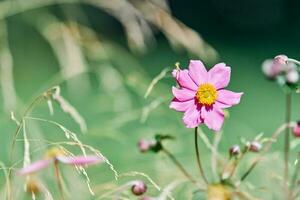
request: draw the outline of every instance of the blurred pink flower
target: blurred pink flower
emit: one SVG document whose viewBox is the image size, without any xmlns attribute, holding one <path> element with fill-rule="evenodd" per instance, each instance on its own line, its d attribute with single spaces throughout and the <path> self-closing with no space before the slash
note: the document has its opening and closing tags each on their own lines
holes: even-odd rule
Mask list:
<svg viewBox="0 0 300 200">
<path fill-rule="evenodd" d="M 213 68 L 208 71 L 200 60 L 190 60 L 189 69 L 176 69 L 171 73 L 176 80 L 180 87 L 180 88 L 173 87 L 172 90 L 174 97 L 169 107 L 180 112 L 184 112 L 183 121 L 187 128 L 194 128 L 203 123 L 209 128 L 215 131 L 219 131 L 221 128 L 224 121 L 224 114 L 222 109 L 231 107 L 232 106 L 238 104 L 243 93 L 237 93 L 224 89 L 229 84 L 230 78 L 231 68 L 224 63 L 216 64 Z"/>
<path fill-rule="evenodd" d="M 83 166 L 87 165 L 96 164 L 102 161 L 103 161 L 103 159 L 95 155 L 79 156 L 66 156 L 61 150 L 57 149 L 50 149 L 47 153 L 44 159 L 39 160 L 19 170 L 18 173 L 20 175 L 27 175 L 41 170 L 45 168 L 51 164 L 56 162 L 60 162 L 65 164 L 77 166 Z"/>
<path fill-rule="evenodd" d="M 296 137 L 300 137 L 300 122 L 296 122 L 298 123 L 293 127 L 293 135 Z"/>
</svg>

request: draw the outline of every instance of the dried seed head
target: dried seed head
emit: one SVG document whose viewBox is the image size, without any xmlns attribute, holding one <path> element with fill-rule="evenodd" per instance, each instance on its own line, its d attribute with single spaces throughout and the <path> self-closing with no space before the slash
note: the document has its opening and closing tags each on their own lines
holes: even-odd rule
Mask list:
<svg viewBox="0 0 300 200">
<path fill-rule="evenodd" d="M 137 196 L 139 196 L 143 194 L 147 191 L 147 187 L 145 183 L 142 181 L 135 181 L 132 186 L 131 189 L 132 193 Z"/>
<path fill-rule="evenodd" d="M 30 178 L 26 183 L 26 192 L 30 194 L 31 196 L 31 194 L 38 195 L 40 192 L 41 191 L 39 183 L 35 180 Z"/>
<path fill-rule="evenodd" d="M 235 156 L 240 154 L 240 150 L 241 151 L 239 146 L 237 145 L 233 145 L 229 150 L 230 157 L 231 156 Z"/>
</svg>

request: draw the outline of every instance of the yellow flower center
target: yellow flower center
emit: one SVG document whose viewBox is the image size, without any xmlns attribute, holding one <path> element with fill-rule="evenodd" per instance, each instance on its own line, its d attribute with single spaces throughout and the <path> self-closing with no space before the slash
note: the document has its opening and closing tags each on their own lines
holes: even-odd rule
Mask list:
<svg viewBox="0 0 300 200">
<path fill-rule="evenodd" d="M 213 104 L 216 101 L 217 97 L 217 92 L 216 88 L 212 85 L 208 83 L 205 83 L 200 85 L 196 93 L 196 97 L 199 103 L 205 105 L 209 106 Z"/>
<path fill-rule="evenodd" d="M 49 149 L 46 153 L 45 156 L 45 158 L 49 159 L 47 158 L 54 158 L 60 155 L 65 155 L 65 153 L 62 149 L 58 148 L 53 148 Z"/>
</svg>

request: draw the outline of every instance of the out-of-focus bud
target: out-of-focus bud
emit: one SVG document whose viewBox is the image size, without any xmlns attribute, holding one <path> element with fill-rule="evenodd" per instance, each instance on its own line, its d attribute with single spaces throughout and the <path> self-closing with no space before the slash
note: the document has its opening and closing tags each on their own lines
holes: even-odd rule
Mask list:
<svg viewBox="0 0 300 200">
<path fill-rule="evenodd" d="M 295 126 L 294 125 L 293 131 L 293 135 L 296 137 L 300 137 L 300 122 L 299 120 Z"/>
<path fill-rule="evenodd" d="M 138 143 L 138 147 L 140 151 L 141 152 L 143 153 L 149 151 L 154 145 L 155 147 L 155 141 L 151 141 L 143 139 L 140 139 Z"/>
<path fill-rule="evenodd" d="M 269 59 L 265 60 L 262 64 L 262 70 L 266 77 L 271 78 L 269 79 L 273 79 L 278 75 L 284 70 L 284 66 L 283 65 L 276 62 L 272 59 Z"/>
<path fill-rule="evenodd" d="M 228 187 L 225 186 L 221 184 L 211 184 L 213 185 L 209 185 L 207 191 L 207 200 L 228 200 L 232 199 L 232 195 Z"/>
<path fill-rule="evenodd" d="M 233 145 L 229 150 L 230 157 L 231 156 L 235 156 L 239 154 L 240 154 L 240 147 L 237 145 Z"/>
<path fill-rule="evenodd" d="M 287 83 L 294 84 L 298 82 L 299 80 L 299 75 L 298 71 L 294 69 L 295 70 L 291 70 L 287 71 L 286 76 L 285 74 L 286 78 Z"/>
<path fill-rule="evenodd" d="M 282 54 L 283 55 L 277 55 L 274 59 L 274 63 L 277 63 L 282 65 L 286 65 L 288 60 L 288 57 L 287 56 Z"/>
<path fill-rule="evenodd" d="M 30 194 L 30 195 L 35 194 L 33 195 L 37 195 L 39 194 L 41 190 L 40 189 L 39 183 L 35 180 L 30 178 L 26 183 L 26 192 Z"/>
<path fill-rule="evenodd" d="M 251 141 L 253 142 L 248 142 L 247 145 L 249 151 L 254 152 L 259 152 L 260 151 L 262 147 L 261 143 L 260 143 L 257 141 Z"/>
<path fill-rule="evenodd" d="M 131 189 L 132 193 L 137 196 L 139 196 L 143 194 L 147 191 L 147 187 L 145 183 L 142 181 L 135 181 L 132 186 Z"/>
</svg>

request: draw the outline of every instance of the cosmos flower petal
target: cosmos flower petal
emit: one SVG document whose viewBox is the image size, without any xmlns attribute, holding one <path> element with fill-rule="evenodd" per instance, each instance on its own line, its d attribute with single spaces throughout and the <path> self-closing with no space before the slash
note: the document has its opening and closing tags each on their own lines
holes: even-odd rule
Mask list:
<svg viewBox="0 0 300 200">
<path fill-rule="evenodd" d="M 243 94 L 244 93 L 237 93 L 227 90 L 223 89 L 218 91 L 218 96 L 217 101 L 230 106 L 238 104 L 240 101 L 240 99 Z"/>
<path fill-rule="evenodd" d="M 172 73 L 173 77 L 175 78 L 177 82 L 180 86 L 180 87 L 195 91 L 199 88 L 198 87 L 194 81 L 193 81 L 189 75 L 188 71 L 187 69 L 181 70 L 179 70 L 175 69 Z"/>
<path fill-rule="evenodd" d="M 201 110 L 201 115 L 204 120 L 205 125 L 210 129 L 214 130 L 215 131 L 220 131 L 224 121 L 224 115 L 223 111 L 215 106 L 208 108 L 203 106 Z"/>
<path fill-rule="evenodd" d="M 233 105 L 228 105 L 221 102 L 220 102 L 217 101 L 213 104 L 219 108 L 223 109 L 231 107 Z"/>
<path fill-rule="evenodd" d="M 218 63 L 220 64 L 216 64 L 213 68 L 209 70 L 208 75 L 209 73 L 209 78 L 208 82 L 212 84 L 217 88 L 215 89 L 220 89 L 224 88 L 228 85 L 230 81 L 230 77 L 231 71 L 230 67 L 226 67 L 226 64 L 224 63 Z"/>
<path fill-rule="evenodd" d="M 57 156 L 57 160 L 65 164 L 74 165 L 85 165 L 96 164 L 104 160 L 98 156 L 94 155 L 88 155 L 86 156 L 73 156 L 75 157 L 69 156 Z"/>
<path fill-rule="evenodd" d="M 53 162 L 53 159 L 45 159 L 41 160 L 34 162 L 31 164 L 25 167 L 18 171 L 18 174 L 21 175 L 26 175 L 36 172 L 45 168 L 51 163 Z"/>
<path fill-rule="evenodd" d="M 171 102 L 169 107 L 172 109 L 177 110 L 175 111 L 183 112 L 187 111 L 190 107 L 194 105 L 194 99 L 187 101 L 179 101 L 178 99 L 174 98 Z"/>
<path fill-rule="evenodd" d="M 205 83 L 206 81 L 207 83 L 208 73 L 205 67 L 201 61 L 199 60 L 191 60 L 189 64 L 189 74 L 193 81 L 199 86 L 199 85 Z"/>
<path fill-rule="evenodd" d="M 183 89 L 179 89 L 173 86 L 172 88 L 172 92 L 175 97 L 176 98 L 181 101 L 185 101 L 193 99 L 195 96 L 195 91 L 192 91 L 187 89 L 181 88 Z"/>
<path fill-rule="evenodd" d="M 200 111 L 200 107 L 199 109 L 197 104 L 196 106 L 195 104 L 189 108 L 184 114 L 183 119 L 183 121 L 187 128 L 194 128 L 198 126 L 199 124 L 203 123 L 203 122 L 201 118 Z"/>
</svg>

